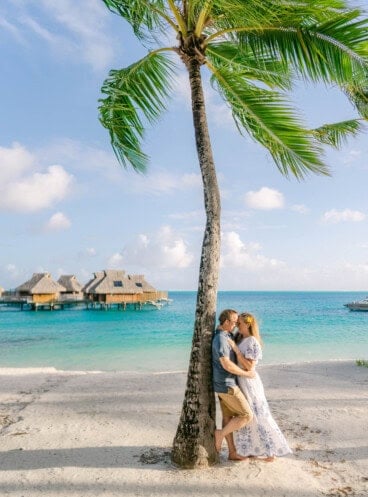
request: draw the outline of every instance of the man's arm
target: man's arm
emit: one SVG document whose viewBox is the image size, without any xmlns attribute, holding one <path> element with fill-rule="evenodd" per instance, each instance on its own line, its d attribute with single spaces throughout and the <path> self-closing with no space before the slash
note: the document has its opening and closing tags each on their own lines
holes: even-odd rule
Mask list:
<svg viewBox="0 0 368 497">
<path fill-rule="evenodd" d="M 246 371 L 237 366 L 236 364 L 227 357 L 223 356 L 224 357 L 220 357 L 220 363 L 223 368 L 230 373 L 235 375 L 240 376 L 251 378 L 255 378 L 255 372 L 253 371 Z"/>
</svg>

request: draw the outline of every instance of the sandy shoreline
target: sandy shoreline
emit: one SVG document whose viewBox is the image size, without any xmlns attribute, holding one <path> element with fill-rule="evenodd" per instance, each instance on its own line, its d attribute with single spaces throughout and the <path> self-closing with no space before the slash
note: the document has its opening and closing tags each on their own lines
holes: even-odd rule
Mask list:
<svg viewBox="0 0 368 497">
<path fill-rule="evenodd" d="M 351 496 L 364 497 L 368 491 L 368 369 L 356 366 L 352 360 L 259 367 L 273 413 L 295 453 L 270 464 L 257 461 L 237 463 L 228 462 L 224 445 L 220 465 L 206 470 L 178 470 L 170 464 L 169 451 L 178 421 L 186 378 L 186 373 L 139 374 L 118 372 L 59 372 L 50 368 L 43 370 L 0 370 L 0 496 L 26 497 L 53 496 L 71 497 L 100 496 L 138 496 L 143 497 L 190 496 L 272 496 L 276 497 Z"/>
</svg>

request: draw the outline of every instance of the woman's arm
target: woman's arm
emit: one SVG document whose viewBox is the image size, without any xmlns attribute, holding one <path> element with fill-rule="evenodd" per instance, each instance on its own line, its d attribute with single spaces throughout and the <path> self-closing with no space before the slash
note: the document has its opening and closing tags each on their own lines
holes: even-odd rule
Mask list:
<svg viewBox="0 0 368 497">
<path fill-rule="evenodd" d="M 233 362 L 227 357 L 220 357 L 220 363 L 224 369 L 232 374 L 239 376 L 241 376 L 250 378 L 254 378 L 255 374 L 254 370 L 248 370 L 250 371 L 241 368 Z"/>
<path fill-rule="evenodd" d="M 240 366 L 244 369 L 248 371 L 252 371 L 255 369 L 256 361 L 245 357 L 243 355 L 234 341 L 230 339 L 228 339 L 229 343 L 233 350 L 236 355 L 237 361 Z"/>
</svg>

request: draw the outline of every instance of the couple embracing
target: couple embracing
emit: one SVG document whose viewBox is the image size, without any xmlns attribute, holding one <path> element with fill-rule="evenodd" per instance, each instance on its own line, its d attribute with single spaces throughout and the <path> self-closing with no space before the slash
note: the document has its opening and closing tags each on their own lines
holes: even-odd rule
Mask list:
<svg viewBox="0 0 368 497">
<path fill-rule="evenodd" d="M 258 359 L 262 358 L 261 340 L 256 319 L 249 313 L 238 314 L 236 310 L 226 309 L 219 315 L 219 325 L 215 332 L 212 345 L 213 387 L 218 396 L 222 413 L 222 429 L 215 430 L 215 438 L 216 450 L 220 452 L 223 440 L 226 439 L 229 451 L 229 459 L 236 461 L 244 460 L 250 457 L 256 457 L 268 462 L 273 461 L 276 456 L 281 456 L 292 453 L 284 437 L 272 416 L 265 396 L 262 382 L 255 369 Z M 232 334 L 236 326 L 238 330 L 236 337 Z M 236 444 L 232 436 L 236 430 Z"/>
</svg>

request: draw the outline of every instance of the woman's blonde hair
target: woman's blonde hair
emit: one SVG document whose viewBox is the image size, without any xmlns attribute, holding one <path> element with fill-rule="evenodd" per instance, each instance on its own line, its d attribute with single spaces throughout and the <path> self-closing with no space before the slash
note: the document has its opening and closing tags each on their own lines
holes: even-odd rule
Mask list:
<svg viewBox="0 0 368 497">
<path fill-rule="evenodd" d="M 245 323 L 249 326 L 249 329 L 250 335 L 254 336 L 261 346 L 262 346 L 262 341 L 257 321 L 255 317 L 251 314 L 246 312 L 242 312 L 244 313 L 239 314 L 238 319 Z"/>
</svg>

